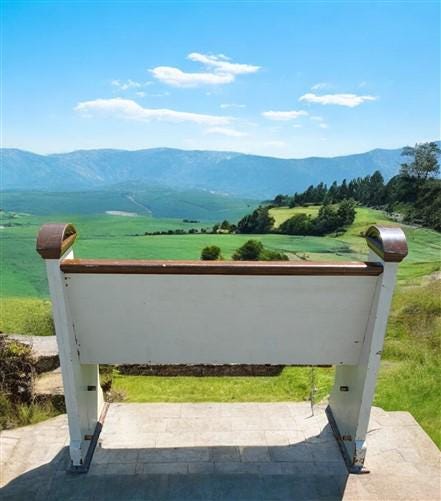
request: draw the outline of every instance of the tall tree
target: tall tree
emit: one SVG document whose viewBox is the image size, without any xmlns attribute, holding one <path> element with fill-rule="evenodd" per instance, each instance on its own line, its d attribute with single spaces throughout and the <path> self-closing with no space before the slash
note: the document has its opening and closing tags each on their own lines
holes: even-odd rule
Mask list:
<svg viewBox="0 0 441 501">
<path fill-rule="evenodd" d="M 440 171 L 438 160 L 441 150 L 436 142 L 427 142 L 425 143 L 417 143 L 413 148 L 408 146 L 403 149 L 401 155 L 409 158 L 409 163 L 402 163 L 401 166 L 400 174 L 407 177 L 414 178 L 419 181 L 426 181 L 427 179 L 436 177 Z"/>
<path fill-rule="evenodd" d="M 258 207 L 253 213 L 244 217 L 238 222 L 237 229 L 238 233 L 252 233 L 256 234 L 263 233 L 261 234 L 268 233 L 272 230 L 275 221 L 273 217 L 271 216 L 267 207 Z"/>
<path fill-rule="evenodd" d="M 385 188 L 384 183 L 384 179 L 380 171 L 376 170 L 371 177 L 370 175 L 368 188 L 369 196 L 368 203 L 372 206 L 376 206 L 381 205 L 384 201 L 384 192 Z"/>
</svg>

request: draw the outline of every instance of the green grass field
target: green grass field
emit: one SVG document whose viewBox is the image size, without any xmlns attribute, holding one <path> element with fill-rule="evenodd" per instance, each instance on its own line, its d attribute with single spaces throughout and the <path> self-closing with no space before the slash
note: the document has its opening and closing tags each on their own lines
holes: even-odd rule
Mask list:
<svg viewBox="0 0 441 501">
<path fill-rule="evenodd" d="M 286 207 L 282 207 L 270 209 L 270 214 L 274 217 L 275 221 L 274 226 L 277 228 L 286 220 L 296 214 L 304 214 L 309 215 L 313 217 L 317 216 L 320 206 L 309 206 L 305 207 L 296 207 L 292 208 Z"/>
<path fill-rule="evenodd" d="M 257 201 L 202 190 L 190 189 L 181 190 L 171 189 L 161 186 L 138 186 L 135 182 L 130 184 L 99 191 L 68 192 L 10 191 L 0 192 L 1 202 L 1 208 L 7 211 L 12 211 L 49 217 L 58 216 L 61 212 L 59 208 L 63 207 L 63 214 L 70 215 L 95 215 L 104 214 L 108 211 L 120 211 L 136 213 L 162 218 L 208 219 L 212 221 L 239 218 L 248 213 L 257 205 Z"/>
<path fill-rule="evenodd" d="M 159 219 L 148 216 L 130 217 L 106 215 L 78 216 L 36 216 L 21 214 L 11 219 L 0 218 L 1 235 L 0 256 L 2 267 L 0 287 L 0 297 L 48 297 L 48 292 L 43 262 L 35 251 L 35 242 L 39 227 L 45 222 L 71 222 L 75 224 L 79 234 L 75 248 L 76 257 L 88 258 L 199 259 L 202 248 L 208 245 L 218 245 L 226 259 L 231 258 L 232 253 L 250 238 L 257 238 L 268 248 L 286 253 L 292 259 L 325 260 L 366 260 L 367 250 L 365 240 L 359 234 L 375 222 L 391 224 L 381 212 L 359 207 L 355 222 L 344 235 L 337 237 L 309 237 L 282 235 L 214 235 L 208 234 L 160 236 L 144 236 L 145 232 L 159 231 L 173 229 L 210 228 L 213 222 L 183 223 L 181 219 Z M 410 250 L 408 257 L 399 268 L 399 282 L 406 282 L 437 270 L 441 253 L 440 233 L 427 229 L 405 228 Z M 302 209 L 271 209 L 279 223 Z M 311 212 L 317 207 L 307 207 Z"/>
<path fill-rule="evenodd" d="M 398 283 L 389 324 L 382 366 L 376 392 L 375 403 L 387 410 L 409 410 L 437 444 L 441 447 L 440 394 L 440 342 L 441 332 L 440 281 L 427 281 L 424 277 L 440 270 L 441 236 L 435 231 L 419 228 L 404 227 L 410 250 L 409 255 L 399 268 Z M 355 221 L 344 235 L 337 237 L 305 237 L 281 235 L 195 235 L 143 236 L 144 232 L 193 227 L 210 227 L 213 222 L 206 221 L 196 224 L 183 223 L 181 219 L 158 219 L 147 216 L 131 217 L 104 215 L 67 217 L 62 215 L 51 217 L 50 221 L 73 222 L 80 234 L 74 248 L 77 257 L 98 258 L 198 259 L 202 248 L 207 245 L 219 245 L 225 258 L 230 258 L 233 252 L 249 238 L 258 238 L 268 248 L 287 253 L 291 259 L 326 260 L 347 260 L 366 259 L 367 251 L 365 240 L 360 235 L 372 223 L 394 224 L 381 212 L 359 207 Z M 40 225 L 48 220 L 48 216 L 21 215 L 0 222 L 0 227 L 11 222 L 14 226 L 1 228 L 0 331 L 41 334 L 52 334 L 52 329 L 44 264 L 35 251 L 35 239 Z M 125 376 L 115 373 L 113 387 L 128 401 L 152 402 L 157 401 L 263 401 L 306 400 L 310 398 L 312 371 L 308 368 L 285 368 L 279 377 L 231 377 L 213 378 Z M 328 394 L 333 378 L 333 369 L 313 369 L 316 388 L 315 400 L 320 400 Z M 296 212 L 302 212 L 302 208 L 272 208 L 272 213 L 279 224 Z M 307 207 L 307 211 L 317 211 L 317 207 Z"/>
</svg>

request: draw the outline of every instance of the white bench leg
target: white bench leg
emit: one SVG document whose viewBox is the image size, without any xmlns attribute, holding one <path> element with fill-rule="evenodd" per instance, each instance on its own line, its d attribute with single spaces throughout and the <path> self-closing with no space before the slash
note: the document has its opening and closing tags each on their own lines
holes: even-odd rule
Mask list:
<svg viewBox="0 0 441 501">
<path fill-rule="evenodd" d="M 387 323 L 396 277 L 397 263 L 384 263 L 384 273 L 379 276 L 359 362 L 357 366 L 337 366 L 334 387 L 329 399 L 328 416 L 349 467 L 354 472 L 360 472 L 363 468 L 366 452 L 366 446 L 365 442 L 369 421 L 372 402 L 374 397 L 375 387 L 383 346 Z M 378 261 L 378 256 L 372 253 L 368 261 Z"/>
<path fill-rule="evenodd" d="M 63 273 L 61 272 L 58 259 L 46 259 L 49 286 L 53 308 L 53 313 L 61 366 L 70 438 L 70 455 L 73 467 L 82 467 L 86 465 L 87 456 L 92 437 L 95 433 L 104 404 L 103 396 L 100 384 L 98 365 L 85 365 L 80 363 L 79 356 L 79 347 L 76 342 L 74 329 L 65 295 L 66 286 Z"/>
</svg>

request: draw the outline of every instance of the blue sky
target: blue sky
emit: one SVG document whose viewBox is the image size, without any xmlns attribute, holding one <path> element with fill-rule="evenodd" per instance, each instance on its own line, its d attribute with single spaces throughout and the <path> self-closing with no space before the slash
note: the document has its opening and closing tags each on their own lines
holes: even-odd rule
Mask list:
<svg viewBox="0 0 441 501">
<path fill-rule="evenodd" d="M 2 100 L 3 146 L 45 153 L 97 148 L 137 149 L 163 146 L 190 149 L 230 150 L 284 157 L 329 156 L 366 151 L 377 147 L 392 148 L 440 137 L 440 2 L 313 2 L 109 2 L 3 2 L 2 6 L 3 29 Z"/>
</svg>

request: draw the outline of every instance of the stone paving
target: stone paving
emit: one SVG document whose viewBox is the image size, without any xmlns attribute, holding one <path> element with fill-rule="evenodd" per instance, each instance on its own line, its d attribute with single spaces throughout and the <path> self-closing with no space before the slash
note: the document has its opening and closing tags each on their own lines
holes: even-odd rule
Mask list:
<svg viewBox="0 0 441 501">
<path fill-rule="evenodd" d="M 329 426 L 322 406 L 316 407 L 313 417 L 307 403 L 249 403 L 209 404 L 111 404 L 88 475 L 66 473 L 68 436 L 66 416 L 62 415 L 37 425 L 1 432 L 1 456 L 0 499 L 21 500 L 199 500 L 412 500 L 425 501 L 441 499 L 440 476 L 440 452 L 408 412 L 386 412 L 378 408 L 373 409 L 368 438 L 367 466 L 371 474 L 349 476 Z"/>
<path fill-rule="evenodd" d="M 27 345 L 31 347 L 33 353 L 37 358 L 42 357 L 58 357 L 58 348 L 56 338 L 56 336 L 38 336 L 19 334 L 8 334 L 8 338 L 13 339 Z"/>
</svg>

